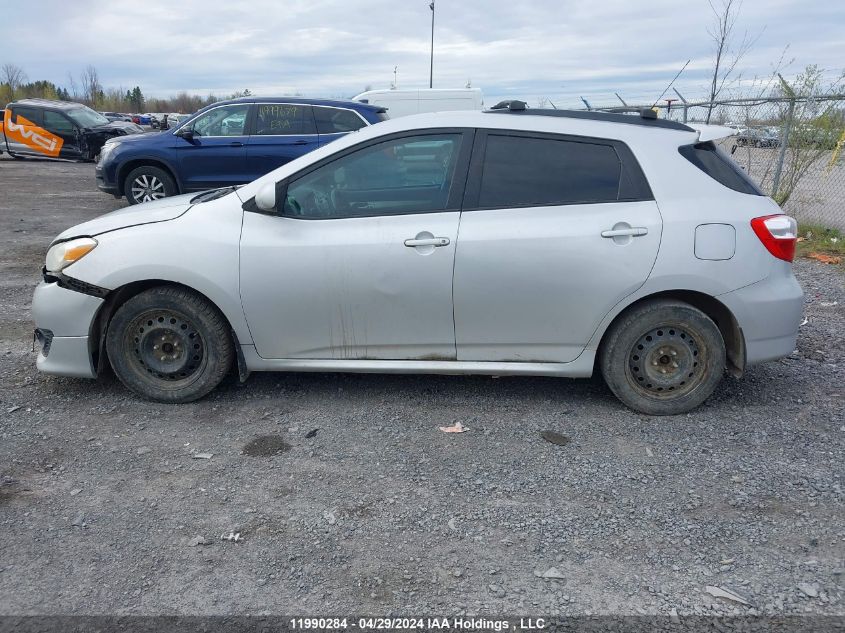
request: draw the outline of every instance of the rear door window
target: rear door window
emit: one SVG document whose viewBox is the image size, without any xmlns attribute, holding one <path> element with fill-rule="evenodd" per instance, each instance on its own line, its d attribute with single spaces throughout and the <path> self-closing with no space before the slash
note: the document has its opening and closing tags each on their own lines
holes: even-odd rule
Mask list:
<svg viewBox="0 0 845 633">
<path fill-rule="evenodd" d="M 335 108 L 315 106 L 314 109 L 318 132 L 321 134 L 326 134 L 345 133 L 358 130 L 367 124 L 356 112 L 342 108 Z"/>
<path fill-rule="evenodd" d="M 490 208 L 561 205 L 583 203 L 615 202 L 620 199 L 620 186 L 622 182 L 622 164 L 613 146 L 609 144 L 509 135 L 490 134 L 487 138 L 477 207 Z"/>
<path fill-rule="evenodd" d="M 726 187 L 742 193 L 760 196 L 764 195 L 760 189 L 729 155 L 711 141 L 690 145 L 686 145 L 679 148 L 681 155 L 709 176 Z"/>
<path fill-rule="evenodd" d="M 254 135 L 264 136 L 307 135 L 317 133 L 312 112 L 312 107 L 308 105 L 303 105 L 275 103 L 273 104 L 256 104 L 257 109 Z"/>
<path fill-rule="evenodd" d="M 14 107 L 10 109 L 12 113 L 12 121 L 17 124 L 25 124 L 25 122 L 20 120 L 19 117 L 26 119 L 30 124 L 42 127 L 43 125 L 43 111 L 37 108 L 25 107 Z"/>
</svg>

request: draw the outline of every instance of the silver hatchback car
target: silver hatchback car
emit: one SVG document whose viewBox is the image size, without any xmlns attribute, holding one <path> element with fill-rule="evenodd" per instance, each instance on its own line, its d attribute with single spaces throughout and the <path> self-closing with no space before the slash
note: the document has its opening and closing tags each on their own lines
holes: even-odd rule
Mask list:
<svg viewBox="0 0 845 633">
<path fill-rule="evenodd" d="M 36 365 L 45 373 L 94 378 L 109 364 L 123 384 L 144 397 L 166 402 L 187 402 L 209 393 L 229 372 L 288 371 L 533 375 L 586 378 L 599 369 L 613 392 L 629 407 L 648 414 L 677 414 L 699 405 L 713 392 L 726 370 L 738 376 L 750 365 L 786 356 L 794 349 L 804 296 L 790 269 L 798 228 L 712 141 L 733 131 L 726 128 L 694 128 L 649 116 L 526 109 L 519 101 L 502 108 L 484 112 L 447 112 L 400 118 L 363 129 L 289 163 L 246 186 L 164 199 L 111 213 L 64 231 L 51 245 L 32 306 L 41 348 Z"/>
</svg>

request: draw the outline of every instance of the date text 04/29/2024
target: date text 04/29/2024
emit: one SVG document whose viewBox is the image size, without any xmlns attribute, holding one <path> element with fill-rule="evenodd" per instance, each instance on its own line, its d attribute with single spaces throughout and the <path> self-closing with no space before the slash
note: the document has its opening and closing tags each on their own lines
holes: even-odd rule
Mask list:
<svg viewBox="0 0 845 633">
<path fill-rule="evenodd" d="M 543 618 L 520 618 L 516 620 L 463 617 L 373 617 L 351 618 L 329 617 L 296 617 L 288 621 L 292 630 L 330 630 L 334 629 L 345 630 L 356 628 L 360 630 L 398 631 L 407 630 L 465 630 L 479 633 L 489 631 L 497 632 L 510 630 L 533 631 L 543 630 L 547 624 Z"/>
</svg>

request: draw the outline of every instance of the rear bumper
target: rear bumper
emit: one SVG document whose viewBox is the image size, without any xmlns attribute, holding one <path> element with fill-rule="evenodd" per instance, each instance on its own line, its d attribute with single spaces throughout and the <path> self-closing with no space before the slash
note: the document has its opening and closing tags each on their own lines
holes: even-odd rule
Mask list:
<svg viewBox="0 0 845 633">
<path fill-rule="evenodd" d="M 41 282 L 36 288 L 32 304 L 33 315 L 37 331 L 36 337 L 41 345 L 36 365 L 39 370 L 49 374 L 91 378 L 96 377 L 96 371 L 93 364 L 93 356 L 89 338 L 92 324 L 104 299 L 62 288 L 56 283 Z"/>
<path fill-rule="evenodd" d="M 737 320 L 744 336 L 746 353 L 746 366 L 752 365 L 785 357 L 795 350 L 799 327 L 803 312 L 804 294 L 793 274 L 790 265 L 784 262 L 776 264 L 776 268 L 769 277 L 761 281 L 718 297 L 731 311 Z"/>
</svg>

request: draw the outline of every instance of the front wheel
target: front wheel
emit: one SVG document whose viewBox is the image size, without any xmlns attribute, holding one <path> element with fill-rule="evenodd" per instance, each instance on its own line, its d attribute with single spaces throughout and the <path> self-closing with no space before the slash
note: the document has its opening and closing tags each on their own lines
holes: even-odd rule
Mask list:
<svg viewBox="0 0 845 633">
<path fill-rule="evenodd" d="M 127 176 L 124 182 L 124 193 L 129 203 L 133 205 L 156 200 L 177 194 L 177 188 L 173 178 L 161 168 L 145 165 L 132 170 Z"/>
<path fill-rule="evenodd" d="M 197 293 L 183 288 L 164 286 L 145 291 L 131 298 L 117 310 L 109 324 L 106 339 L 106 348 L 113 370 L 122 383 L 137 394 L 152 400 L 171 403 L 189 402 L 201 398 L 217 386 L 222 381 L 232 364 L 234 356 L 234 348 L 227 321 L 218 309 Z"/>
<path fill-rule="evenodd" d="M 651 415 L 670 415 L 684 413 L 698 406 L 711 395 L 721 380 L 726 365 L 726 353 L 722 335 L 715 323 L 705 314 L 691 305 L 676 300 L 656 300 L 639 305 L 622 316 L 609 330 L 600 352 L 601 371 L 606 382 L 615 395 L 631 409 Z"/>
</svg>

